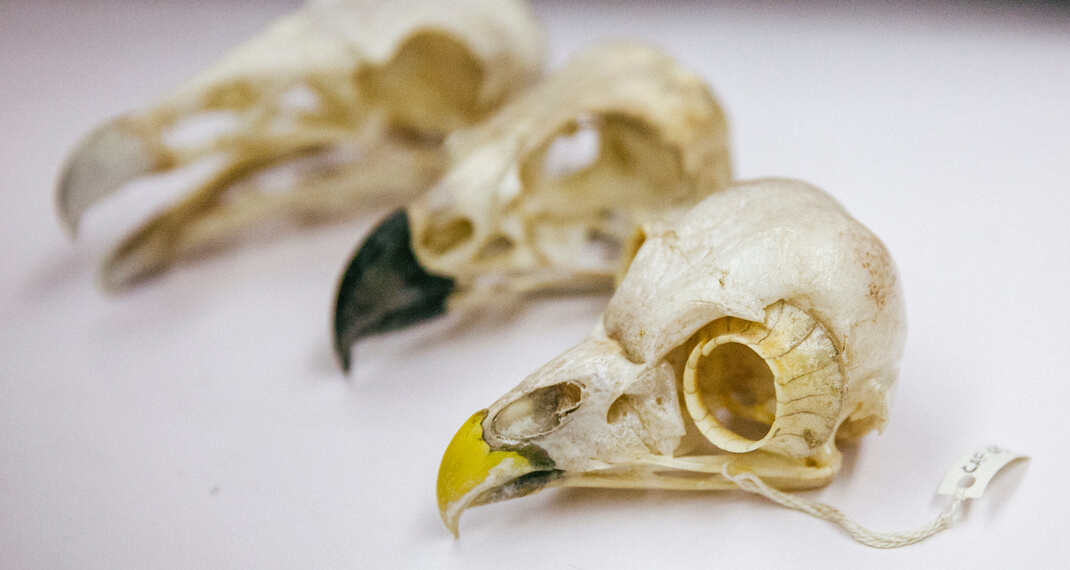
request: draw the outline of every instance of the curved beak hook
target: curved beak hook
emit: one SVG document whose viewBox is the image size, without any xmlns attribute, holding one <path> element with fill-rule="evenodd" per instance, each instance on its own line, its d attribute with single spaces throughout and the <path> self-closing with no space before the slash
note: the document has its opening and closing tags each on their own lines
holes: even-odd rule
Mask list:
<svg viewBox="0 0 1070 570">
<path fill-rule="evenodd" d="M 337 293 L 334 317 L 334 348 L 343 370 L 348 372 L 352 364 L 351 348 L 361 338 L 407 327 L 445 314 L 447 310 L 447 299 L 454 290 L 456 282 L 453 278 L 430 273 L 421 266 L 412 248 L 409 218 L 404 208 L 385 218 L 358 249 L 344 272 Z"/>
</svg>

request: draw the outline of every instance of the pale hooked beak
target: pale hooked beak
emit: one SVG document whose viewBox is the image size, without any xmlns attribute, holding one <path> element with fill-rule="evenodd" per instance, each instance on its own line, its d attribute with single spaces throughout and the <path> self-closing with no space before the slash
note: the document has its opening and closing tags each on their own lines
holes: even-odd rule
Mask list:
<svg viewBox="0 0 1070 570">
<path fill-rule="evenodd" d="M 455 289 L 455 279 L 430 273 L 421 266 L 412 249 L 409 219 L 404 209 L 400 209 L 382 222 L 368 237 L 358 249 L 343 275 L 336 298 L 334 322 L 334 347 L 343 369 L 348 372 L 352 362 L 351 348 L 361 338 L 407 327 L 445 314 L 447 310 L 447 299 Z"/>
<path fill-rule="evenodd" d="M 76 235 L 82 215 L 95 204 L 111 195 L 124 184 L 136 178 L 166 168 L 170 158 L 159 146 L 152 137 L 139 131 L 133 123 L 120 118 L 97 128 L 88 134 L 68 158 L 58 183 L 57 194 L 57 207 L 64 226 L 71 236 Z"/>
</svg>

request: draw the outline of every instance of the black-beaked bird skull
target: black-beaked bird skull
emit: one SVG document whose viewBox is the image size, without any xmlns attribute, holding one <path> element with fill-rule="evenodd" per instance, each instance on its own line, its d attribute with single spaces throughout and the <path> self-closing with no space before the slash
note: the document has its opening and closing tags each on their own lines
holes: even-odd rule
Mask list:
<svg viewBox="0 0 1070 570">
<path fill-rule="evenodd" d="M 462 286 L 490 273 L 527 274 L 530 283 L 511 287 L 536 287 L 562 279 L 573 283 L 581 272 L 611 283 L 619 268 L 620 249 L 640 223 L 684 212 L 714 191 L 726 186 L 731 176 L 726 124 L 723 113 L 703 79 L 661 52 L 642 45 L 602 44 L 581 51 L 543 83 L 477 127 L 459 132 L 449 141 L 452 166 L 440 182 L 407 209 L 411 220 L 414 252 L 429 271 L 454 276 Z M 587 255 L 598 243 L 611 249 L 608 255 Z"/>
<path fill-rule="evenodd" d="M 610 291 L 620 273 L 631 237 L 642 223 L 655 219 L 674 219 L 731 180 L 727 126 L 722 110 L 702 78 L 658 50 L 632 43 L 597 44 L 576 54 L 564 66 L 480 125 L 454 133 L 447 142 L 451 164 L 440 182 L 371 235 L 348 268 L 339 291 L 336 313 L 336 347 L 345 365 L 351 345 L 360 337 L 407 325 L 443 313 L 448 304 L 483 305 L 491 298 L 540 291 Z M 385 273 L 397 274 L 385 282 L 426 281 L 434 285 L 435 299 L 412 287 L 395 289 L 404 292 L 388 299 L 379 292 Z M 454 286 L 444 289 L 426 275 L 451 280 Z"/>
<path fill-rule="evenodd" d="M 735 486 L 721 472 L 749 471 L 782 490 L 811 488 L 827 484 L 841 467 L 837 442 L 852 441 L 885 424 L 905 335 L 905 316 L 895 264 L 881 242 L 827 194 L 805 183 L 783 179 L 765 179 L 736 184 L 704 200 L 678 222 L 646 225 L 643 242 L 596 329 L 587 340 L 547 364 L 463 426 L 445 452 L 437 486 L 442 518 L 454 533 L 463 509 L 532 492 L 548 485 L 688 489 L 721 489 Z"/>
</svg>

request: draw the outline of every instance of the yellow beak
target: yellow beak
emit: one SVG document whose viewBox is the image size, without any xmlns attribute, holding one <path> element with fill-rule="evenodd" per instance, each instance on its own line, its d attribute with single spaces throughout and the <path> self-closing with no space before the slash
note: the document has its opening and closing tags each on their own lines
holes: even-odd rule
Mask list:
<svg viewBox="0 0 1070 570">
<path fill-rule="evenodd" d="M 487 415 L 487 410 L 482 410 L 471 417 L 460 429 L 447 447 L 440 468 L 437 485 L 437 495 L 440 514 L 448 529 L 457 537 L 460 516 L 466 508 L 524 495 L 539 490 L 561 473 L 554 469 L 553 463 L 540 448 L 531 445 L 508 449 L 494 450 L 484 441 L 482 423 Z"/>
</svg>

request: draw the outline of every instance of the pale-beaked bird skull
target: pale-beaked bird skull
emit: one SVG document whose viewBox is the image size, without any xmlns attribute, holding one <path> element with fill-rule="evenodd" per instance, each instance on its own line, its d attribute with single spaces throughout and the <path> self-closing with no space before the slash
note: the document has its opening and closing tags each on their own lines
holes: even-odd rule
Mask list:
<svg viewBox="0 0 1070 570">
<path fill-rule="evenodd" d="M 93 130 L 68 158 L 57 189 L 59 213 L 73 235 L 84 213 L 129 181 L 143 175 L 169 171 L 209 157 L 220 157 L 222 168 L 185 198 L 158 215 L 125 239 L 102 265 L 101 285 L 112 292 L 165 269 L 181 259 L 233 241 L 236 237 L 281 219 L 307 223 L 344 216 L 374 206 L 403 204 L 429 187 L 441 175 L 446 159 L 441 143 L 450 132 L 480 120 L 538 78 L 543 69 L 544 43 L 542 30 L 522 0 L 310 0 L 304 7 L 278 21 L 148 108 L 125 114 Z"/>
<path fill-rule="evenodd" d="M 827 194 L 807 184 L 784 178 L 737 183 L 703 201 L 676 223 L 645 225 L 637 254 L 594 332 L 584 342 L 548 363 L 462 427 L 445 452 L 438 480 L 438 501 L 443 520 L 454 534 L 464 508 L 523 495 L 550 486 L 692 489 L 728 489 L 735 485 L 723 475 L 750 472 L 782 490 L 814 488 L 829 483 L 842 463 L 836 443 L 852 441 L 885 424 L 905 336 L 905 313 L 894 262 L 881 242 Z"/>
<path fill-rule="evenodd" d="M 640 224 L 653 219 L 673 219 L 730 181 L 731 173 L 727 128 L 723 112 L 702 78 L 657 50 L 633 43 L 598 44 L 577 54 L 544 81 L 477 126 L 453 134 L 447 141 L 450 166 L 442 179 L 425 194 L 382 224 L 360 247 L 346 271 L 339 288 L 335 322 L 336 351 L 347 369 L 351 346 L 360 338 L 445 314 L 448 305 L 479 306 L 492 298 L 511 297 L 531 292 L 612 290 L 630 239 Z"/>
</svg>

